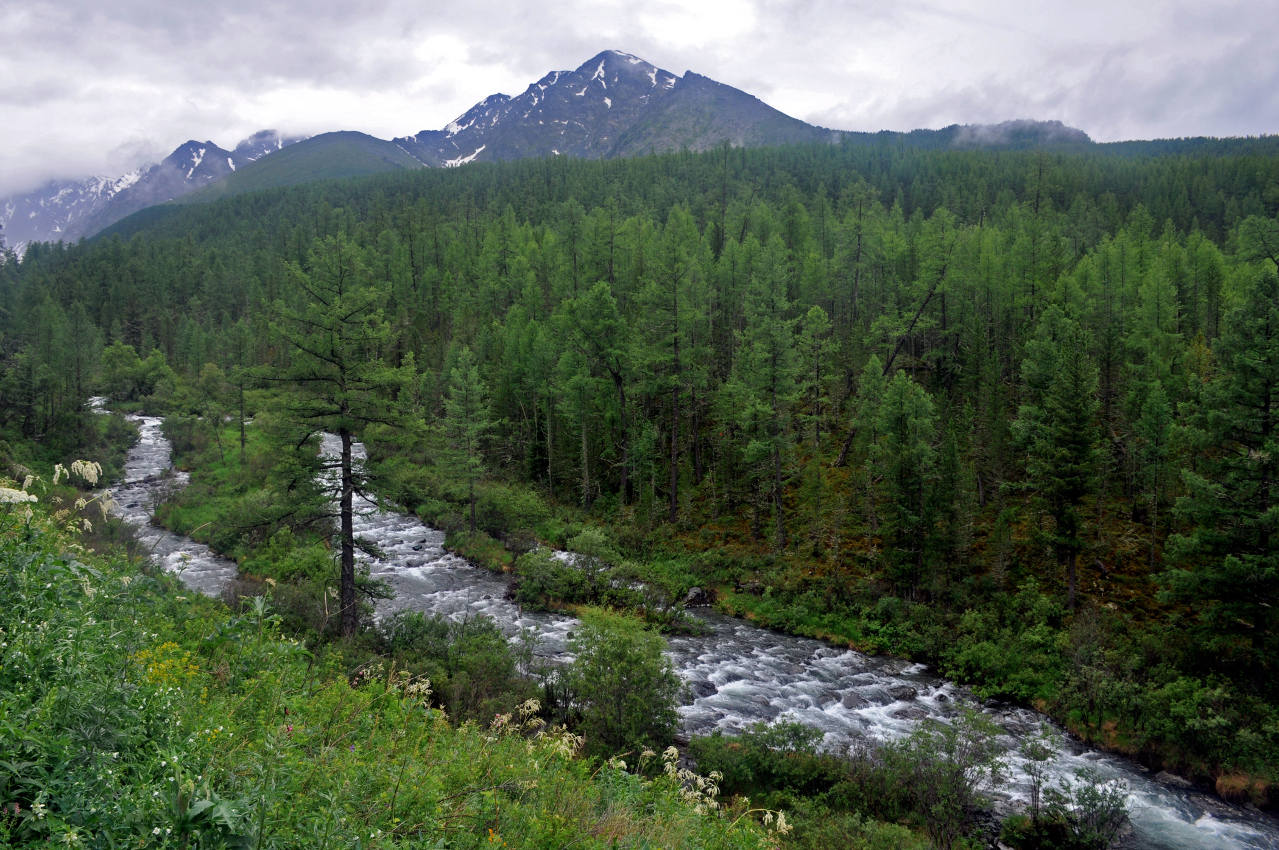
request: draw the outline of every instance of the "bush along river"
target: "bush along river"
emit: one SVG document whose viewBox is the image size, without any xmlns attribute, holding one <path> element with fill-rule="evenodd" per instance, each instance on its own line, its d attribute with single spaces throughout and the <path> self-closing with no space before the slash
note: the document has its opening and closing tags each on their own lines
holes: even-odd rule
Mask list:
<svg viewBox="0 0 1279 850">
<path fill-rule="evenodd" d="M 808 724 L 824 733 L 824 747 L 838 753 L 858 740 L 891 740 L 907 735 L 927 718 L 947 721 L 978 701 L 961 687 L 930 674 L 923 665 L 841 649 L 810 639 L 777 634 L 736 619 L 704 611 L 707 634 L 670 638 L 668 655 L 687 687 L 687 703 L 679 709 L 684 734 L 735 733 L 753 724 L 783 719 Z M 444 534 L 405 514 L 382 510 L 357 496 L 356 534 L 377 543 L 383 556 L 368 564 L 372 577 L 388 581 L 396 596 L 379 604 L 379 618 L 406 609 L 458 618 L 482 614 L 492 618 L 510 637 L 531 634 L 537 638 L 537 655 L 550 659 L 566 659 L 568 637 L 578 622 L 569 616 L 523 611 L 506 597 L 506 580 L 445 551 Z M 1136 848 L 1279 848 L 1279 823 L 1264 814 L 1220 801 L 1210 794 L 1158 780 L 1134 761 L 1077 745 L 1057 729 L 1065 744 L 1050 764 L 1048 783 L 1053 785 L 1089 766 L 1105 781 L 1126 784 L 1133 832 L 1124 845 Z M 178 574 L 189 587 L 214 596 L 236 576 L 236 565 L 200 544 L 149 524 L 154 506 L 187 478 L 171 468 L 169 446 L 157 417 L 135 416 L 141 439 L 128 455 L 123 483 L 111 489 L 117 515 L 130 524 L 158 563 Z M 1018 745 L 1047 721 L 1027 708 L 985 705 L 981 709 L 999 725 L 1009 778 L 995 793 L 1010 802 L 1027 802 L 1030 789 Z M 324 453 L 336 453 L 337 438 L 326 437 Z"/>
</svg>

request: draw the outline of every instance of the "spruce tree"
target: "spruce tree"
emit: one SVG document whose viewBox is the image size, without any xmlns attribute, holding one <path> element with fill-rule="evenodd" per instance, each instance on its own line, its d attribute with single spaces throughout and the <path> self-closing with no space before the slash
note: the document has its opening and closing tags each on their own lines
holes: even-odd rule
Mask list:
<svg viewBox="0 0 1279 850">
<path fill-rule="evenodd" d="M 1222 371 L 1203 388 L 1202 403 L 1192 416 L 1193 435 L 1198 436 L 1202 452 L 1196 469 L 1181 472 L 1188 493 L 1176 502 L 1176 516 L 1191 526 L 1188 532 L 1169 539 L 1171 569 L 1164 578 L 1173 598 L 1193 604 L 1193 642 L 1204 663 L 1219 664 L 1273 691 L 1279 647 L 1279 610 L 1273 602 L 1279 595 L 1279 278 L 1273 267 L 1245 272 L 1250 275 L 1241 304 L 1227 318 L 1222 337 L 1214 350 Z"/>
<path fill-rule="evenodd" d="M 1098 371 L 1088 354 L 1087 333 L 1055 304 L 1042 313 L 1033 339 L 1028 343 L 1021 369 L 1026 386 L 1026 403 L 1021 405 L 1014 429 L 1026 453 L 1026 483 L 1035 501 L 1054 524 L 1048 539 L 1060 569 L 1065 573 L 1068 606 L 1075 607 L 1077 588 L 1077 556 L 1083 547 L 1082 502 L 1096 490 L 1098 461 L 1097 399 Z"/>
</svg>

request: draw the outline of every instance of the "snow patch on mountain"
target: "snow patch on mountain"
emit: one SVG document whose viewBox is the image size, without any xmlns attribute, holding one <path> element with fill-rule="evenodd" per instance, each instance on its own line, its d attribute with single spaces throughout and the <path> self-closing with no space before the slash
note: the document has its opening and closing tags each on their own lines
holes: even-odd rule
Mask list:
<svg viewBox="0 0 1279 850">
<path fill-rule="evenodd" d="M 193 153 L 192 158 L 192 166 L 188 171 L 186 176 L 187 180 L 191 179 L 195 172 L 202 162 L 208 149 L 202 147 Z"/>
<path fill-rule="evenodd" d="M 468 156 L 460 157 L 445 161 L 444 164 L 447 167 L 455 167 L 472 162 L 485 149 L 486 145 L 479 145 L 481 146 Z"/>
</svg>

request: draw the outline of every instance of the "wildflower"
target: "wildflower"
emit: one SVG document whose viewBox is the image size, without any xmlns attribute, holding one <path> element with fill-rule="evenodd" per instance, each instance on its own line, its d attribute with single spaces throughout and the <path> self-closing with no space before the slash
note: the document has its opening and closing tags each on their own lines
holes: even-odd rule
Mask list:
<svg viewBox="0 0 1279 850">
<path fill-rule="evenodd" d="M 33 502 L 39 501 L 35 495 L 28 493 L 23 490 L 17 490 L 5 487 L 0 487 L 0 504 L 15 504 Z"/>
<path fill-rule="evenodd" d="M 75 460 L 71 466 L 71 472 L 86 482 L 91 485 L 96 485 L 101 475 L 102 469 L 101 465 L 97 462 L 81 460 Z"/>
</svg>

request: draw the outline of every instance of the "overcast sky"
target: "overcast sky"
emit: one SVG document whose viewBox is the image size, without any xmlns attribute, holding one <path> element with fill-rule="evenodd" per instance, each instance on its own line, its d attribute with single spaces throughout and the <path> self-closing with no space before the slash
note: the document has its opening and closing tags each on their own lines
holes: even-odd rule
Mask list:
<svg viewBox="0 0 1279 850">
<path fill-rule="evenodd" d="M 306 134 L 348 128 L 387 138 L 441 127 L 489 93 L 517 94 L 548 71 L 574 68 L 605 48 L 632 53 L 678 75 L 689 69 L 749 92 L 790 115 L 828 127 L 855 130 L 935 128 L 954 123 L 992 123 L 1015 118 L 1059 119 L 1100 141 L 1197 135 L 1234 136 L 1279 132 L 1279 15 L 1275 0 L 743 0 L 512 3 L 487 0 L 205 0 L 0 0 L 0 195 L 24 190 L 49 177 L 119 174 L 162 157 L 190 137 L 229 147 L 263 127 Z"/>
</svg>

